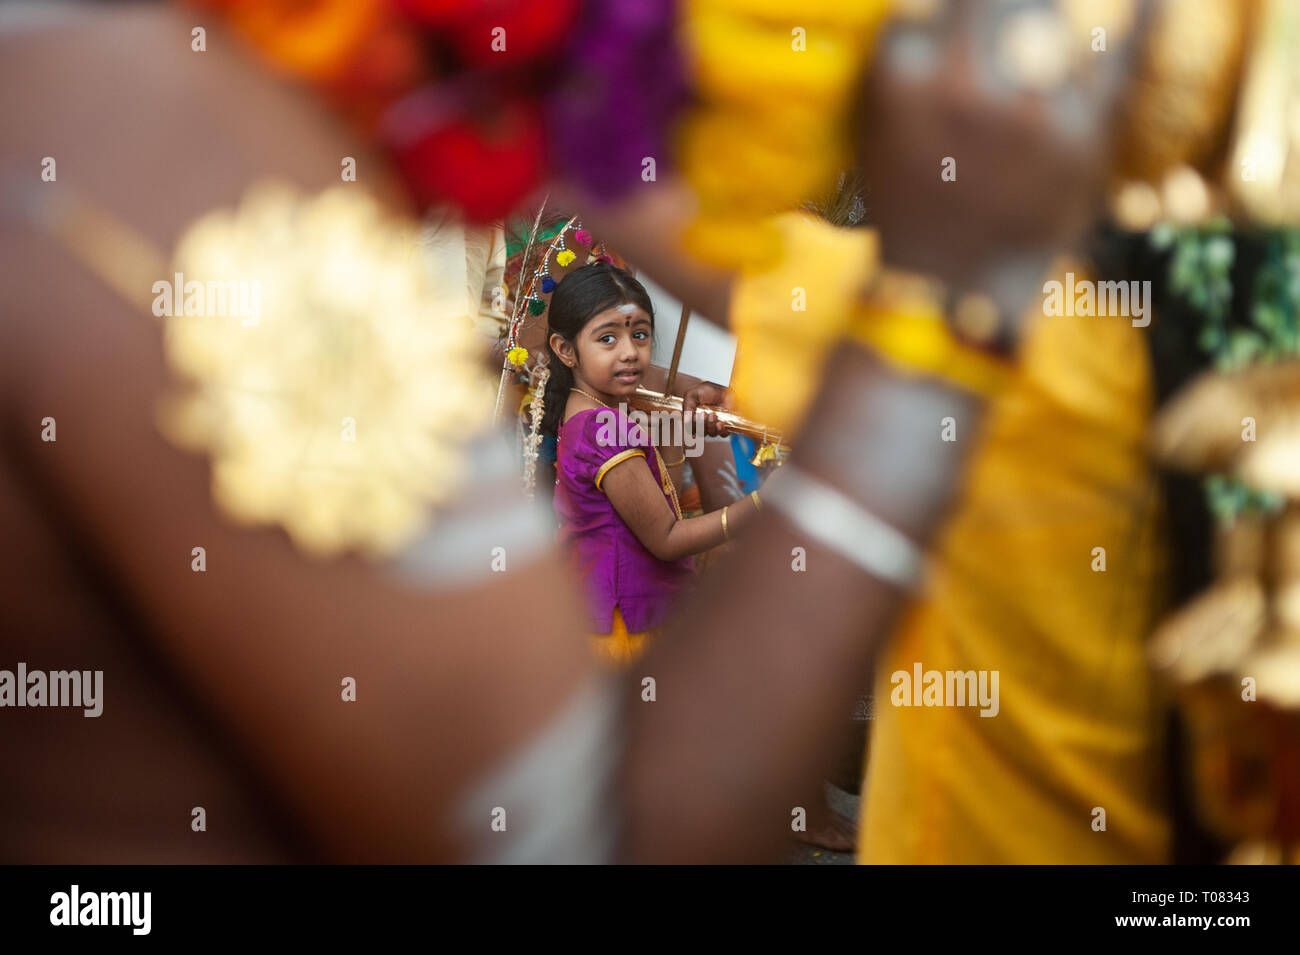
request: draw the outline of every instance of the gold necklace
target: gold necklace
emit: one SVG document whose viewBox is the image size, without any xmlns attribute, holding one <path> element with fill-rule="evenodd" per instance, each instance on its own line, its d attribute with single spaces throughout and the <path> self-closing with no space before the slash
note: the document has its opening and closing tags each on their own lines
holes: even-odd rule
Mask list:
<svg viewBox="0 0 1300 955">
<path fill-rule="evenodd" d="M 585 396 L 607 408 L 612 408 L 612 407 L 598 398 L 583 390 L 572 386 L 569 391 L 576 392 Z"/>
<path fill-rule="evenodd" d="M 670 497 L 675 515 L 678 519 L 682 519 L 682 512 L 674 484 L 657 446 L 653 447 L 661 477 L 661 487 L 664 493 Z M 607 408 L 613 410 L 611 406 L 581 389 L 572 386 L 569 391 L 579 393 Z"/>
</svg>

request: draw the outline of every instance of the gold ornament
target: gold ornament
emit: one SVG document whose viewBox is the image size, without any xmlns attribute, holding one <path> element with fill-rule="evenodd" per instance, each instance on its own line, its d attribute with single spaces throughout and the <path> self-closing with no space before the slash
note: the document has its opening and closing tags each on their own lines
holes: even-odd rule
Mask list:
<svg viewBox="0 0 1300 955">
<path fill-rule="evenodd" d="M 1152 428 L 1152 446 L 1158 460 L 1185 471 L 1233 472 L 1260 489 L 1292 494 L 1298 489 L 1292 468 L 1300 461 L 1293 444 L 1300 438 L 1300 361 L 1289 360 L 1251 366 L 1234 372 L 1204 372 L 1175 395 L 1161 412 Z M 1247 419 L 1253 420 L 1261 435 L 1260 441 L 1246 440 Z"/>
<path fill-rule="evenodd" d="M 186 387 L 161 407 L 159 425 L 172 442 L 212 457 L 212 493 L 221 510 L 236 522 L 250 526 L 281 525 L 304 552 L 323 557 L 354 550 L 374 558 L 398 550 L 423 528 L 431 508 L 450 499 L 466 476 L 461 447 L 489 424 L 493 396 L 470 319 L 446 314 L 418 254 L 415 225 L 388 217 L 378 203 L 354 186 L 336 187 L 311 199 L 284 185 L 254 186 L 237 209 L 211 212 L 188 227 L 176 247 L 173 269 L 189 283 L 249 283 L 259 304 L 256 322 L 221 314 L 184 314 L 164 320 L 166 358 Z"/>
<path fill-rule="evenodd" d="M 1236 126 L 1225 180 L 1234 198 L 1254 222 L 1295 225 L 1300 219 L 1300 59 L 1295 56 L 1296 43 L 1300 41 L 1300 7 L 1291 0 L 1261 0 L 1238 105 Z"/>
<path fill-rule="evenodd" d="M 1187 745 L 1200 817 L 1225 840 L 1278 847 L 1281 854 L 1294 856 L 1300 846 L 1300 503 L 1292 473 L 1298 459 L 1296 422 L 1300 417 L 1300 362 L 1288 361 L 1232 373 L 1206 373 L 1182 390 L 1155 419 L 1152 445 L 1161 462 L 1181 469 L 1236 473 L 1258 488 L 1282 493 L 1292 498 L 1280 512 L 1238 516 L 1232 524 L 1220 523 L 1216 545 L 1216 581 L 1209 589 L 1160 625 L 1150 645 L 1150 662 L 1175 688 L 1187 730 Z M 1266 438 L 1258 442 L 1241 431 L 1244 415 L 1256 419 Z"/>
<path fill-rule="evenodd" d="M 1292 0 L 1181 0 L 1156 6 L 1139 74 L 1129 91 L 1116 179 L 1112 187 L 1111 211 L 1123 227 L 1140 232 L 1161 221 L 1195 224 L 1222 213 L 1253 223 L 1276 226 L 1300 223 L 1300 62 L 1293 54 L 1300 31 L 1300 6 Z M 1099 13 L 1090 13 L 1100 23 L 1106 19 Z"/>
</svg>

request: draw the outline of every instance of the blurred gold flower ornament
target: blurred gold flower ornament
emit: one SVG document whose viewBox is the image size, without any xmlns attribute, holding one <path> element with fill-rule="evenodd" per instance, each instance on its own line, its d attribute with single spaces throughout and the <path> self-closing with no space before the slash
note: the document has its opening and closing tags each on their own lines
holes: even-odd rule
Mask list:
<svg viewBox="0 0 1300 955">
<path fill-rule="evenodd" d="M 228 315 L 183 315 L 165 321 L 165 352 L 170 365 L 188 387 L 163 404 L 159 425 L 173 443 L 212 456 L 212 490 L 218 506 L 235 522 L 250 525 L 281 524 L 301 550 L 320 557 L 354 550 L 375 558 L 399 549 L 422 529 L 432 507 L 449 499 L 463 483 L 465 467 L 460 448 L 490 421 L 493 388 L 482 366 L 471 322 L 447 315 L 418 253 L 415 225 L 388 217 L 379 204 L 355 187 L 336 187 L 311 199 L 282 184 L 252 188 L 238 209 L 210 212 L 191 226 L 177 244 L 173 266 L 187 283 L 249 283 L 259 303 L 255 323 Z"/>
<path fill-rule="evenodd" d="M 1300 361 L 1282 361 L 1231 372 L 1206 372 L 1183 388 L 1154 419 L 1152 441 L 1155 456 L 1164 464 L 1184 471 L 1229 473 L 1245 479 L 1258 490 L 1282 495 L 1278 510 L 1239 514 L 1216 525 L 1215 580 L 1209 588 L 1160 624 L 1149 646 L 1150 662 L 1175 686 L 1185 723 L 1189 763 L 1201 816 L 1221 838 L 1249 845 L 1263 843 L 1290 857 L 1300 850 L 1300 644 L 1300 483 L 1294 479 L 1300 433 Z"/>
</svg>

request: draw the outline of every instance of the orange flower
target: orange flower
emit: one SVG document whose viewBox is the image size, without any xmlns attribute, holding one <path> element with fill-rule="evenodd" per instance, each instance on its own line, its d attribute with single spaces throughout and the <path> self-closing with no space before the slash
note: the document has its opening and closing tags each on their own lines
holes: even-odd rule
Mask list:
<svg viewBox="0 0 1300 955">
<path fill-rule="evenodd" d="M 227 14 L 232 25 L 246 36 L 275 63 L 297 74 L 316 81 L 327 80 L 341 73 L 360 47 L 391 16 L 381 0 L 232 0 L 227 5 Z"/>
<path fill-rule="evenodd" d="M 323 85 L 324 91 L 366 135 L 371 135 L 384 112 L 392 103 L 433 78 L 433 73 L 424 58 L 420 37 L 404 23 L 392 18 L 387 18 L 364 39 L 342 70 Z"/>
</svg>

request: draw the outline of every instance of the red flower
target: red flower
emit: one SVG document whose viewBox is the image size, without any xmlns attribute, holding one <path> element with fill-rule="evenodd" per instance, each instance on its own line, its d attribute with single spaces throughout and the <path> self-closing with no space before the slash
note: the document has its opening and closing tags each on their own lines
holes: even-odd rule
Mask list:
<svg viewBox="0 0 1300 955">
<path fill-rule="evenodd" d="M 488 123 L 461 114 L 431 128 L 408 146 L 397 149 L 397 162 L 421 205 L 450 201 L 461 207 L 468 219 L 478 222 L 490 221 L 510 213 L 539 183 L 543 173 L 544 133 L 539 109 L 533 104 L 520 101 L 505 104 Z"/>
<path fill-rule="evenodd" d="M 474 13 L 476 9 L 485 5 L 485 0 L 389 0 L 403 14 L 420 23 L 435 26 L 448 26 L 462 21 Z"/>
<path fill-rule="evenodd" d="M 430 79 L 430 71 L 423 57 L 418 34 L 406 23 L 386 22 L 382 28 L 369 36 L 339 76 L 322 85 L 323 90 L 351 121 L 357 123 L 366 135 L 372 134 L 376 123 L 391 103 Z"/>
<path fill-rule="evenodd" d="M 494 69 L 523 65 L 550 54 L 558 55 L 563 52 L 561 43 L 576 19 L 581 0 L 489 0 L 475 4 L 475 9 L 461 22 L 452 28 L 457 50 L 468 63 Z"/>
</svg>

